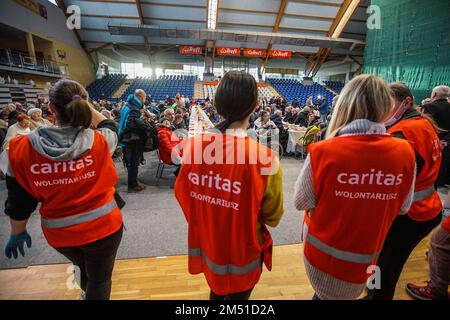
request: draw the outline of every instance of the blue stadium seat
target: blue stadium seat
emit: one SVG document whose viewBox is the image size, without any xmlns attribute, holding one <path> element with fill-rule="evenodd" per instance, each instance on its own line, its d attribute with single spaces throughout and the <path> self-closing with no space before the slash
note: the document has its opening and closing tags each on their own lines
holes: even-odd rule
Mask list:
<svg viewBox="0 0 450 320">
<path fill-rule="evenodd" d="M 150 95 L 155 102 L 164 101 L 166 94 L 173 98 L 178 93 L 187 97 L 192 98 L 194 94 L 194 84 L 197 79 L 197 76 L 177 75 L 165 75 L 160 77 L 157 79 L 143 78 L 139 77 L 135 79 L 121 97 L 124 100 L 137 89 L 142 89 L 149 95 Z"/>
<path fill-rule="evenodd" d="M 305 104 L 309 96 L 313 96 L 313 103 L 319 96 L 323 97 L 326 96 L 327 98 L 328 105 L 331 106 L 332 101 L 334 94 L 321 85 L 315 82 L 312 86 L 305 86 L 297 80 L 291 79 L 286 79 L 270 78 L 266 80 L 290 103 L 295 99 L 297 99 L 301 105 Z"/>
<path fill-rule="evenodd" d="M 339 81 L 324 81 L 325 85 L 326 85 L 338 93 L 340 93 L 343 88 L 345 84 Z"/>
<path fill-rule="evenodd" d="M 111 99 L 114 93 L 126 80 L 127 75 L 123 74 L 110 74 L 96 80 L 86 87 L 90 97 L 95 100 L 102 99 Z"/>
</svg>

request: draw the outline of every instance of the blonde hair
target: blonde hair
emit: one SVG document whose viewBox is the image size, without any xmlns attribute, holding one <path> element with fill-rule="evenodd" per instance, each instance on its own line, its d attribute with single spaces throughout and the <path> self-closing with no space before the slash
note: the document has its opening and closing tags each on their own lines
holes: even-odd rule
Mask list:
<svg viewBox="0 0 450 320">
<path fill-rule="evenodd" d="M 353 79 L 344 87 L 337 100 L 327 132 L 327 138 L 335 137 L 341 129 L 353 121 L 359 119 L 366 119 L 371 121 L 380 123 L 386 121 L 391 112 L 394 105 L 390 89 L 384 81 L 376 76 L 372 75 L 359 75 Z"/>
</svg>

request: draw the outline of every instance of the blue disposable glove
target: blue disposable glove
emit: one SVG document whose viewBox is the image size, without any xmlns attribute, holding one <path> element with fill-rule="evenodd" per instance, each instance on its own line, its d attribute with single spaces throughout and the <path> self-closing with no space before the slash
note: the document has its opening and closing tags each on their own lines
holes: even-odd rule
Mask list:
<svg viewBox="0 0 450 320">
<path fill-rule="evenodd" d="M 28 248 L 31 248 L 32 242 L 31 238 L 27 231 L 26 230 L 21 233 L 17 235 L 11 235 L 5 248 L 5 255 L 10 259 L 12 255 L 16 260 L 18 256 L 18 254 L 17 250 L 20 250 L 19 251 L 23 257 L 25 256 L 24 245 L 24 243 L 26 243 Z"/>
</svg>

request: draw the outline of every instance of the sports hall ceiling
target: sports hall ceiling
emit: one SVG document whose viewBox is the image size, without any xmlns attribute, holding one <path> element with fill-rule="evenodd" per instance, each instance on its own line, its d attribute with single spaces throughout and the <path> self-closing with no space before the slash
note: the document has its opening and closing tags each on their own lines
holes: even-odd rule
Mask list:
<svg viewBox="0 0 450 320">
<path fill-rule="evenodd" d="M 247 48 L 268 48 L 294 51 L 294 56 L 307 57 L 316 54 L 321 47 L 328 47 L 332 48 L 329 58 L 349 55 L 362 56 L 364 49 L 364 42 L 367 29 L 366 24 L 367 17 L 366 10 L 371 0 L 361 0 L 358 6 L 337 38 L 331 38 L 331 34 L 336 27 L 338 17 L 342 18 L 344 6 L 352 2 L 352 0 L 137 0 L 56 0 L 62 9 L 74 4 L 81 8 L 81 29 L 77 31 L 79 40 L 89 52 L 100 51 L 105 54 L 120 55 L 119 51 L 134 55 L 136 59 L 148 52 L 176 51 L 176 45 L 195 45 L 206 46 L 208 40 L 212 40 L 215 47 L 225 46 Z M 215 29 L 208 33 L 208 11 L 211 1 L 218 1 L 215 25 Z M 209 14 L 210 19 L 215 15 Z"/>
</svg>

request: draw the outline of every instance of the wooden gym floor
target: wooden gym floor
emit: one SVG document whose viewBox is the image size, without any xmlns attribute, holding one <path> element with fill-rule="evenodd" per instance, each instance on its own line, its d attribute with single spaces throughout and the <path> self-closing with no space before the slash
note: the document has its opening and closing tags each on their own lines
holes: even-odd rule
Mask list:
<svg viewBox="0 0 450 320">
<path fill-rule="evenodd" d="M 179 256 L 118 260 L 113 273 L 112 299 L 209 299 L 209 289 L 203 275 L 190 275 L 187 271 L 187 255 Z M 70 288 L 73 282 L 70 273 L 71 264 L 57 264 L 32 266 L 24 269 L 14 269 L 0 270 L 0 299 L 79 299 L 79 290 Z M 304 270 L 302 255 L 302 249 L 301 244 L 274 246 L 273 269 L 270 273 L 265 268 L 260 281 L 251 295 L 251 299 L 311 299 L 313 292 Z M 409 282 L 419 283 L 428 279 L 428 267 L 426 256 L 429 241 L 429 237 L 421 242 L 411 255 L 404 269 L 396 290 L 395 299 L 410 299 L 404 290 L 405 284 Z"/>
</svg>

